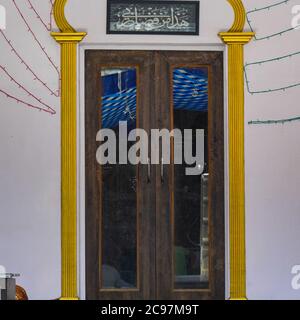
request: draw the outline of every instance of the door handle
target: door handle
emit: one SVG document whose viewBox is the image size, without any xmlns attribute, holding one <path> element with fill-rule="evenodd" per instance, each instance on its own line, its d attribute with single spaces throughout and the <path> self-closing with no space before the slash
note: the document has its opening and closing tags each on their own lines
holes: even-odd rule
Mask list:
<svg viewBox="0 0 300 320">
<path fill-rule="evenodd" d="M 161 171 L 160 169 L 161 177 L 161 184 L 164 184 L 164 160 L 165 159 L 161 158 Z"/>
<path fill-rule="evenodd" d="M 147 179 L 148 183 L 151 183 L 151 168 L 150 159 L 148 156 L 148 158 L 147 167 L 148 165 L 147 170 L 147 177 L 148 175 Z"/>
</svg>

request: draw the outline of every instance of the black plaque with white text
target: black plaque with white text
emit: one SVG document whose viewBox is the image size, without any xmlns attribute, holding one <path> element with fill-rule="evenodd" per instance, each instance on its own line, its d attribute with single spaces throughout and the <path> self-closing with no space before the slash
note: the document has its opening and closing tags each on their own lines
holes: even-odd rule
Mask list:
<svg viewBox="0 0 300 320">
<path fill-rule="evenodd" d="M 107 34 L 163 34 L 186 35 L 199 35 L 199 1 L 187 1 L 139 0 L 107 0 Z"/>
</svg>

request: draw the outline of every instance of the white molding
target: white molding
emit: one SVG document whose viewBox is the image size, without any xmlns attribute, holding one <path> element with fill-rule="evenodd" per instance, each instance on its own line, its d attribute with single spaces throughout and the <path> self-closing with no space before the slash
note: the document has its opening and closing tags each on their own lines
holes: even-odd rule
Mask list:
<svg viewBox="0 0 300 320">
<path fill-rule="evenodd" d="M 229 147 L 228 149 L 229 143 L 228 116 L 228 46 L 226 46 L 224 52 L 224 61 L 223 66 L 224 66 L 223 70 L 224 74 L 224 189 L 225 199 L 224 203 L 225 207 L 225 298 L 228 299 L 230 298 L 230 244 L 229 221 Z"/>
<path fill-rule="evenodd" d="M 182 43 L 175 43 L 171 42 L 167 43 L 151 43 L 143 42 L 139 43 L 135 42 L 136 43 L 130 43 L 126 42 L 122 43 L 118 42 L 119 43 L 109 42 L 111 43 L 104 42 L 102 43 L 79 43 L 80 53 L 83 50 L 89 50 L 87 49 L 94 50 L 167 50 L 190 51 L 224 51 L 226 46 L 222 43 L 213 43 L 209 42 L 202 44 L 192 42 Z"/>
</svg>

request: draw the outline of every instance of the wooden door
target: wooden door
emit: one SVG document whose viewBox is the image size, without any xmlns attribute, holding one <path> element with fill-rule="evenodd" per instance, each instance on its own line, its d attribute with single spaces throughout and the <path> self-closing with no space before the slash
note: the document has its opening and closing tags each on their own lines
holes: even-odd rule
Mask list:
<svg viewBox="0 0 300 320">
<path fill-rule="evenodd" d="M 223 54 L 219 52 L 169 52 L 155 52 L 155 79 L 160 85 L 156 87 L 156 108 L 157 122 L 161 128 L 178 129 L 183 133 L 185 129 L 193 129 L 192 141 L 194 155 L 195 153 L 195 129 L 202 129 L 204 133 L 204 156 L 198 172 L 193 172 L 193 175 L 187 175 L 186 169 L 190 166 L 183 160 L 183 164 L 174 164 L 174 155 L 169 166 L 161 156 L 161 168 L 157 171 L 156 204 L 157 217 L 156 232 L 157 283 L 156 292 L 157 299 L 225 299 L 225 283 L 224 206 L 224 158 L 223 83 Z M 186 148 L 187 141 L 182 137 L 182 149 Z M 173 138 L 173 156 L 176 142 Z"/>
<path fill-rule="evenodd" d="M 88 299 L 223 299 L 225 294 L 224 275 L 224 164 L 223 105 L 223 54 L 218 52 L 112 51 L 101 51 L 87 50 L 86 55 L 85 105 L 86 147 L 86 280 Z M 150 162 L 136 165 L 99 165 L 96 155 L 100 144 L 96 139 L 99 129 L 106 128 L 118 133 L 115 128 L 117 119 L 128 123 L 128 129 L 141 128 L 147 132 L 151 146 L 151 129 L 195 129 L 202 129 L 205 154 L 201 174 L 185 177 L 186 164 L 174 164 L 175 150 L 175 139 L 171 138 L 171 163 L 159 155 L 159 164 L 151 164 L 151 149 L 148 154 Z M 195 138 L 192 134 L 192 144 L 195 149 Z"/>
<path fill-rule="evenodd" d="M 156 296 L 154 292 L 155 274 L 155 210 L 155 176 L 149 165 L 113 164 L 100 165 L 96 157 L 100 142 L 95 141 L 100 128 L 112 130 L 118 134 L 117 130 L 118 121 L 122 120 L 128 124 L 128 130 L 141 127 L 148 133 L 152 125 L 153 85 L 153 53 L 138 51 L 92 51 L 86 51 L 86 79 L 85 88 L 86 102 L 85 106 L 86 146 L 86 269 L 87 299 L 152 299 Z M 128 132 L 124 132 L 117 140 L 118 145 Z M 127 153 L 129 145 L 125 149 Z"/>
</svg>

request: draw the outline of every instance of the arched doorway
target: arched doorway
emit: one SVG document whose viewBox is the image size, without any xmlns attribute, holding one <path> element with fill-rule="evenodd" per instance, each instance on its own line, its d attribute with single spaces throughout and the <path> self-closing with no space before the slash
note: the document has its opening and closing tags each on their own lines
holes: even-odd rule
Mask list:
<svg viewBox="0 0 300 320">
<path fill-rule="evenodd" d="M 245 252 L 245 201 L 244 170 L 244 89 L 243 66 L 243 46 L 249 42 L 254 34 L 250 32 L 244 32 L 245 18 L 245 10 L 241 0 L 227 0 L 233 8 L 235 15 L 234 22 L 230 30 L 219 34 L 222 39 L 228 46 L 228 111 L 229 117 L 228 121 L 229 141 L 229 209 L 230 231 L 230 293 L 231 299 L 246 299 L 246 275 Z M 78 299 L 77 288 L 77 246 L 76 241 L 77 237 L 76 214 L 77 205 L 76 194 L 76 104 L 77 87 L 76 83 L 77 77 L 76 72 L 77 44 L 85 37 L 85 33 L 76 32 L 66 19 L 64 13 L 64 6 L 68 0 L 56 0 L 54 6 L 54 14 L 57 25 L 61 32 L 51 34 L 61 45 L 62 57 L 62 96 L 61 100 L 62 120 L 62 299 Z"/>
</svg>

